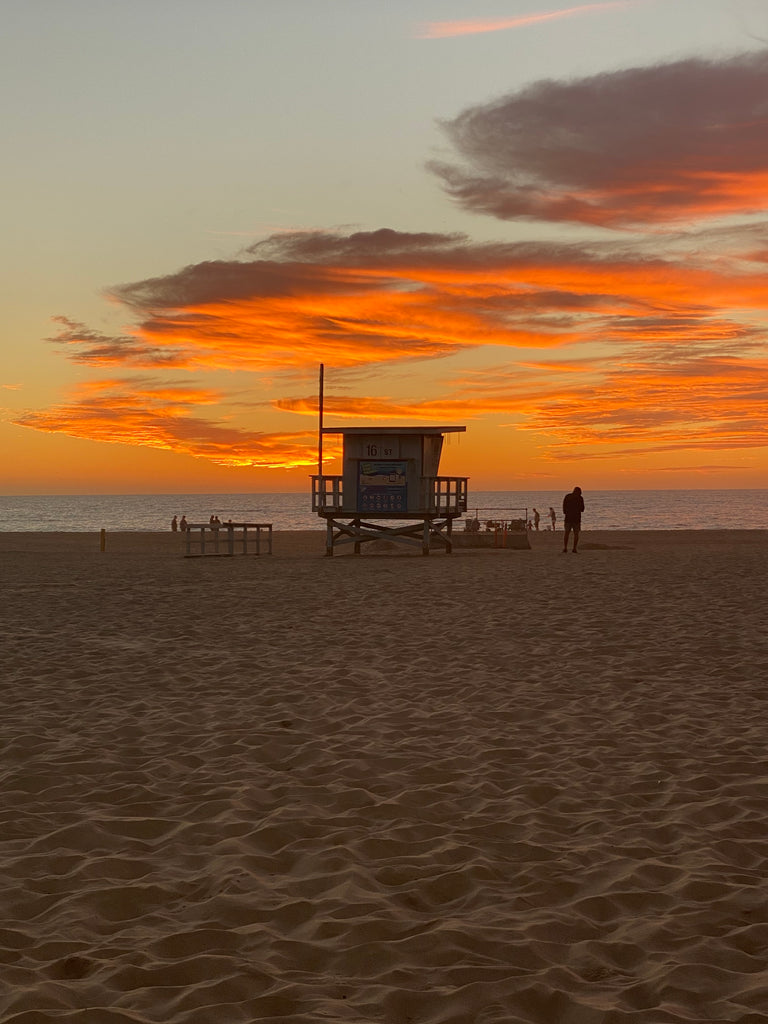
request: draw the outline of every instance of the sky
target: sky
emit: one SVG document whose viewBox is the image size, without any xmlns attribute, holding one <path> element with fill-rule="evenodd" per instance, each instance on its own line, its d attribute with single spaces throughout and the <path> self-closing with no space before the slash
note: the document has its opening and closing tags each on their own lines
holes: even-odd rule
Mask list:
<svg viewBox="0 0 768 1024">
<path fill-rule="evenodd" d="M 440 472 L 470 477 L 470 490 L 766 487 L 768 475 L 768 8 L 763 0 L 626 0 L 570 6 L 537 0 L 123 0 L 4 0 L 0 60 L 0 125 L 4 142 L 0 396 L 1 494 L 303 491 L 317 468 L 318 365 L 324 364 L 326 426 L 466 425 L 446 442 Z M 340 472 L 338 443 L 325 438 L 326 473 Z"/>
</svg>

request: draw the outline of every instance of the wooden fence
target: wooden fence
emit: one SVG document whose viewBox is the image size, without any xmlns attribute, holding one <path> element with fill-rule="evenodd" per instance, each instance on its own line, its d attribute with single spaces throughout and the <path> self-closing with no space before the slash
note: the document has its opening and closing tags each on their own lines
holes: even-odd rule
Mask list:
<svg viewBox="0 0 768 1024">
<path fill-rule="evenodd" d="M 188 524 L 184 536 L 184 557 L 221 556 L 232 556 L 236 554 L 272 554 L 272 523 L 231 523 L 221 524 Z"/>
</svg>

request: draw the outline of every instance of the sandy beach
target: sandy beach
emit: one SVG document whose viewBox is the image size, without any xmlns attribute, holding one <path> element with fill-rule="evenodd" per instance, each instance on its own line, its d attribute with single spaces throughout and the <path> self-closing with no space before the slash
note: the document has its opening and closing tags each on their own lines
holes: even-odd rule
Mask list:
<svg viewBox="0 0 768 1024">
<path fill-rule="evenodd" d="M 759 1023 L 768 1019 L 768 728 L 766 724 L 768 531 L 583 532 L 579 556 L 559 554 L 563 534 L 537 533 L 529 551 L 463 550 L 424 558 L 405 549 L 324 558 L 324 530 L 275 534 L 273 556 L 186 559 L 176 534 L 109 534 L 102 553 L 98 534 L 0 534 L 3 694 L 0 856 L 0 1022 L 76 1021 L 80 1024 L 246 1024 L 250 1022 L 382 1024 L 673 1024 L 707 1021 Z"/>
</svg>

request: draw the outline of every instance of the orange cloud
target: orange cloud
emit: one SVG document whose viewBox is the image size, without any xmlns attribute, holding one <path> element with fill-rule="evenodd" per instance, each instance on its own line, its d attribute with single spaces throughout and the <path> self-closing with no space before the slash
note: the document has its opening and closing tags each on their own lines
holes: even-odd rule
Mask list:
<svg viewBox="0 0 768 1024">
<path fill-rule="evenodd" d="M 417 34 L 418 38 L 434 39 L 500 31 L 524 27 L 543 22 L 581 14 L 593 13 L 628 6 L 628 2 L 606 2 L 604 3 L 588 4 L 549 12 L 545 12 L 504 19 L 471 19 L 429 23 Z"/>
<path fill-rule="evenodd" d="M 489 411 L 488 405 L 481 407 L 471 401 L 459 399 L 440 399 L 428 401 L 406 401 L 358 395 L 353 397 L 331 397 L 324 400 L 324 416 L 327 420 L 338 419 L 373 420 L 404 423 L 412 421 L 433 423 L 451 421 L 458 417 L 473 419 Z M 303 415 L 318 416 L 318 401 L 316 397 L 278 399 L 273 402 L 276 409 Z"/>
<path fill-rule="evenodd" d="M 664 450 L 678 443 L 747 446 L 765 443 L 761 426 L 765 396 L 756 383 L 765 370 L 767 318 L 764 276 L 768 226 L 752 224 L 741 235 L 736 227 L 708 233 L 562 245 L 543 243 L 473 244 L 461 235 L 412 235 L 385 230 L 347 235 L 325 232 L 285 234 L 254 245 L 244 259 L 191 266 L 174 274 L 113 288 L 111 295 L 134 321 L 115 339 L 61 317 L 63 351 L 81 364 L 113 369 L 152 366 L 153 378 L 97 380 L 81 387 L 72 400 L 51 410 L 27 413 L 16 422 L 31 428 L 100 440 L 165 448 L 231 466 L 314 466 L 315 431 L 240 430 L 221 420 L 221 407 L 233 400 L 219 388 L 178 382 L 179 370 L 256 372 L 253 387 L 269 373 L 272 392 L 253 413 L 266 423 L 279 416 L 316 415 L 316 399 L 285 394 L 285 388 L 323 360 L 333 371 L 336 393 L 325 393 L 328 416 L 392 422 L 445 422 L 492 417 L 536 433 L 548 458 L 609 455 L 642 444 Z M 455 365 L 444 362 L 430 371 L 429 398 L 414 361 L 461 356 L 493 348 L 495 366 L 457 375 Z"/>
<path fill-rule="evenodd" d="M 692 344 L 675 356 L 663 344 L 625 354 L 616 364 L 597 357 L 539 363 L 522 363 L 473 373 L 454 379 L 452 390 L 438 400 L 403 401 L 367 397 L 335 398 L 328 407 L 335 418 L 378 419 L 392 422 L 462 420 L 493 416 L 513 417 L 516 428 L 535 433 L 542 439 L 541 456 L 547 462 L 589 458 L 618 459 L 626 456 L 685 450 L 733 450 L 768 446 L 768 422 L 761 412 L 768 402 L 768 357 L 764 353 L 751 359 L 722 354 L 711 341 Z M 314 397 L 278 401 L 279 408 L 314 415 L 318 404 Z"/>
<path fill-rule="evenodd" d="M 768 446 L 768 422 L 760 411 L 768 401 L 768 358 L 763 354 L 750 360 L 707 352 L 707 344 L 673 357 L 664 345 L 601 370 L 597 361 L 589 368 L 592 376 L 573 383 L 552 371 L 535 386 L 497 375 L 496 382 L 466 380 L 462 397 L 483 404 L 488 397 L 496 405 L 507 396 L 508 404 L 522 419 L 516 425 L 550 439 L 542 457 L 555 461 L 589 458 L 609 458 L 681 450 L 730 450 Z"/>
<path fill-rule="evenodd" d="M 287 370 L 314 366 L 321 360 L 340 369 L 444 357 L 481 346 L 553 348 L 598 341 L 610 335 L 617 339 L 704 336 L 746 338 L 754 328 L 744 311 L 765 309 L 762 265 L 747 267 L 743 260 L 680 255 L 646 257 L 640 244 L 634 251 L 627 245 L 472 244 L 460 236 L 428 236 L 427 240 L 393 232 L 362 233 L 348 237 L 316 232 L 280 236 L 252 248 L 255 259 L 187 268 L 178 274 L 114 288 L 110 294 L 137 318 L 127 333 L 112 340 L 66 320 L 60 338 L 68 354 L 81 363 L 194 369 Z M 741 319 L 723 317 L 723 308 L 739 307 Z"/>
<path fill-rule="evenodd" d="M 71 402 L 43 411 L 26 413 L 15 420 L 16 424 L 43 431 L 104 442 L 162 449 L 209 460 L 214 464 L 231 467 L 289 468 L 316 465 L 316 432 L 306 430 L 288 433 L 249 432 L 200 418 L 191 414 L 198 407 L 217 403 L 222 395 L 208 389 L 182 386 L 136 378 L 128 380 L 102 380 L 86 383 L 77 389 Z"/>
</svg>

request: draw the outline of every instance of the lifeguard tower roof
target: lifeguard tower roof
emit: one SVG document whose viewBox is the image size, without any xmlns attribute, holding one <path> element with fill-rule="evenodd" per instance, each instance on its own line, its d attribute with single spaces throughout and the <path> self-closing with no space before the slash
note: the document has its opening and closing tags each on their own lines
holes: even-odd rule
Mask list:
<svg viewBox="0 0 768 1024">
<path fill-rule="evenodd" d="M 419 425 L 421 426 L 393 426 L 381 427 L 377 426 L 361 427 L 323 427 L 321 431 L 325 434 L 374 435 L 433 435 L 457 432 L 466 432 L 466 426 L 457 425 L 443 426 Z"/>
</svg>

